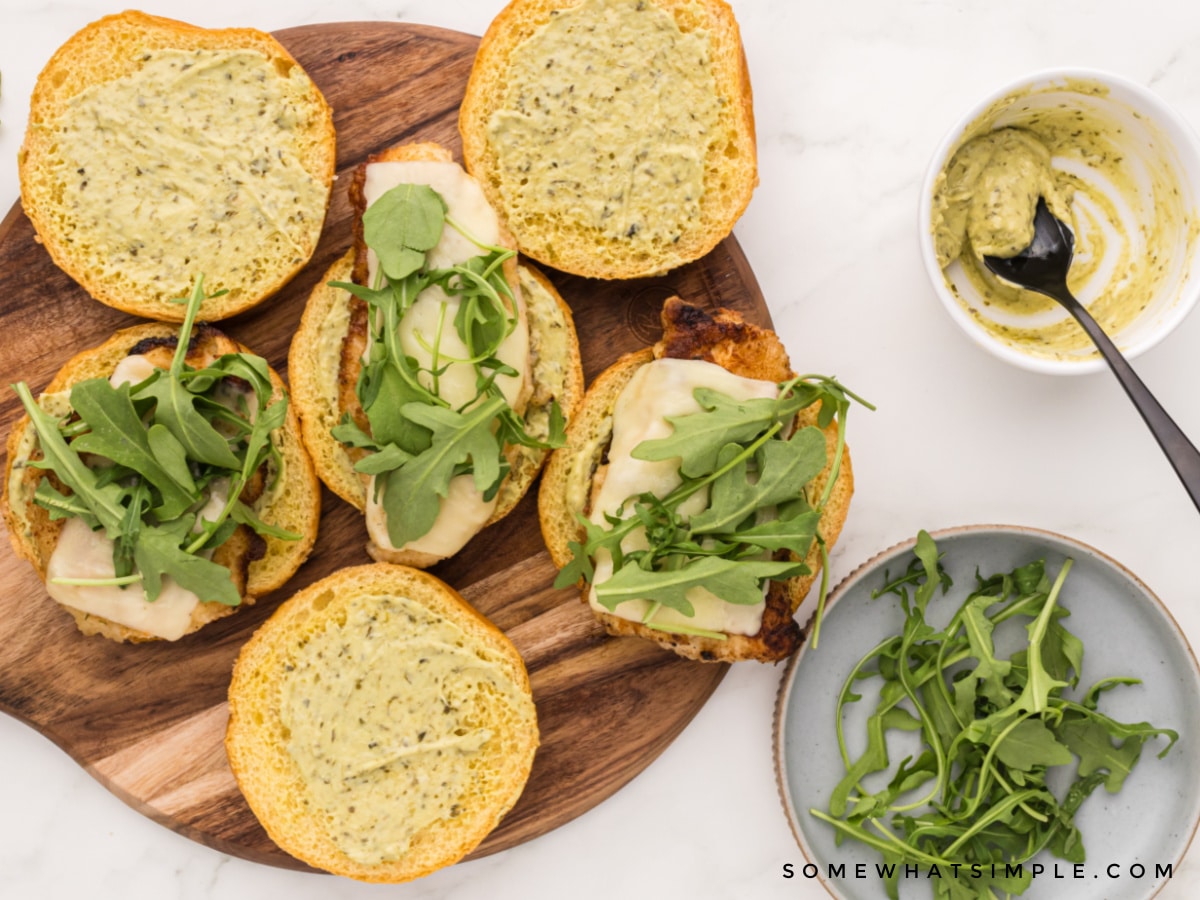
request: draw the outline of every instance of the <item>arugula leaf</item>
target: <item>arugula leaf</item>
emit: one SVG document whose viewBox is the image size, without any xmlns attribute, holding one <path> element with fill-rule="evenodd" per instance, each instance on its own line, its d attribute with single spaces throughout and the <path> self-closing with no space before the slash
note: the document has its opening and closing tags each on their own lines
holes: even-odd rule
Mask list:
<svg viewBox="0 0 1200 900">
<path fill-rule="evenodd" d="M 73 448 L 76 452 L 98 454 L 137 472 L 158 490 L 162 498 L 157 513 L 166 520 L 177 517 L 194 502 L 195 484 L 187 469 L 183 448 L 176 443 L 170 446 L 171 435 L 163 428 L 155 438 L 164 454 L 165 465 L 154 452 L 150 437 L 134 407 L 128 383 L 114 389 L 107 379 L 97 378 L 75 383 L 70 394 L 70 404 L 91 429 L 74 440 Z"/>
<path fill-rule="evenodd" d="M 996 745 L 996 758 L 1011 768 L 1030 771 L 1039 766 L 1051 766 L 1068 765 L 1075 759 L 1069 747 L 1059 741 L 1041 718 L 1024 718 L 1006 733 L 1003 741 Z"/>
<path fill-rule="evenodd" d="M 139 388 L 136 398 L 151 398 L 155 400 L 154 423 L 164 426 L 180 443 L 188 457 L 200 463 L 228 469 L 240 469 L 241 463 L 230 448 L 229 442 L 196 408 L 197 398 L 177 378 L 159 378 Z"/>
<path fill-rule="evenodd" d="M 664 571 L 647 571 L 632 565 L 623 566 L 610 578 L 596 587 L 596 600 L 611 611 L 626 600 L 653 597 L 655 601 L 677 610 L 685 615 L 694 615 L 694 609 L 685 594 L 691 588 L 702 587 L 729 603 L 751 605 L 763 602 L 761 579 L 785 578 L 795 573 L 800 565 L 796 563 L 753 560 L 733 560 L 716 557 L 705 557 L 677 569 Z"/>
<path fill-rule="evenodd" d="M 826 463 L 824 434 L 818 429 L 811 427 L 798 430 L 789 441 L 769 441 L 759 449 L 760 461 L 752 481 L 748 479 L 747 464 L 743 461 L 713 482 L 711 504 L 707 510 L 691 518 L 691 531 L 697 535 L 732 530 L 756 511 L 803 496 L 806 485 L 822 471 Z"/>
<path fill-rule="evenodd" d="M 33 398 L 27 384 L 21 382 L 13 386 L 37 433 L 44 460 L 29 462 L 31 466 L 52 470 L 65 485 L 78 495 L 105 530 L 108 536 L 114 539 L 120 534 L 125 514 L 122 489 L 116 484 L 98 485 L 96 477 L 75 451 L 70 448 L 59 432 L 57 421 L 43 410 Z"/>
<path fill-rule="evenodd" d="M 791 516 L 770 520 L 738 530 L 734 536 L 738 542 L 769 551 L 791 550 L 801 557 L 807 555 L 797 548 L 807 548 L 816 535 L 821 515 L 815 510 L 806 507 Z"/>
<path fill-rule="evenodd" d="M 703 412 L 664 417 L 674 428 L 669 437 L 642 441 L 630 454 L 637 460 L 656 461 L 680 458 L 680 472 L 687 477 L 700 477 L 715 470 L 720 451 L 731 443 L 744 443 L 755 438 L 772 426 L 781 424 L 780 405 L 777 399 L 765 398 L 737 400 L 712 389 L 697 387 L 693 393 Z"/>
<path fill-rule="evenodd" d="M 381 475 L 398 468 L 413 459 L 413 455 L 394 444 L 388 444 L 373 453 L 363 457 L 354 466 L 355 471 L 368 475 Z"/>
<path fill-rule="evenodd" d="M 406 377 L 397 365 L 381 365 L 376 371 L 372 381 L 374 397 L 370 404 L 364 407 L 371 429 L 372 438 L 380 445 L 394 444 L 411 454 L 419 454 L 429 447 L 430 440 L 429 430 L 420 426 L 404 410 L 419 405 L 424 405 L 425 393 L 414 388 L 410 377 Z"/>
<path fill-rule="evenodd" d="M 437 245 L 443 230 L 447 207 L 442 197 L 427 185 L 403 184 L 390 189 L 369 205 L 362 217 L 365 242 L 378 256 L 380 267 L 391 281 L 399 281 L 418 271 L 425 264 L 425 253 Z"/>
<path fill-rule="evenodd" d="M 138 570 L 141 574 L 147 601 L 154 602 L 161 593 L 163 576 L 169 576 L 183 588 L 195 594 L 203 601 L 216 601 L 233 607 L 241 603 L 241 597 L 233 583 L 228 569 L 203 557 L 189 553 L 182 548 L 179 533 L 160 527 L 143 527 L 133 556 Z"/>
<path fill-rule="evenodd" d="M 490 488 L 499 475 L 499 445 L 491 430 L 491 423 L 496 413 L 505 403 L 503 396 L 494 398 L 464 413 L 459 413 L 443 408 L 411 403 L 404 407 L 404 415 L 429 429 L 431 434 L 430 447 L 388 474 L 383 497 L 389 537 L 394 547 L 401 547 L 427 533 L 433 525 L 440 510 L 440 498 L 446 497 L 456 466 L 469 460 L 473 464 L 475 486 L 482 492 Z"/>
<path fill-rule="evenodd" d="M 98 525 L 87 504 L 75 493 L 64 495 L 55 488 L 47 478 L 39 480 L 35 490 L 34 499 L 37 504 L 47 510 L 51 521 L 74 517 L 83 518 L 92 528 Z"/>
</svg>

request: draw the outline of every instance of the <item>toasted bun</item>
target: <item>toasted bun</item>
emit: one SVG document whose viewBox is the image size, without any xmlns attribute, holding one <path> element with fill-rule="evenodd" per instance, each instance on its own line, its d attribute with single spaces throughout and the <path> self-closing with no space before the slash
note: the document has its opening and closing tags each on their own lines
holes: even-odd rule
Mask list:
<svg viewBox="0 0 1200 900">
<path fill-rule="evenodd" d="M 366 318 L 363 304 L 343 289 L 330 286 L 330 282 L 350 281 L 355 263 L 354 249 L 335 262 L 310 296 L 289 352 L 289 369 L 293 397 L 301 422 L 302 432 L 320 478 L 333 492 L 362 511 L 366 505 L 366 480 L 352 469 L 360 454 L 337 441 L 329 432 L 351 408 L 357 408 L 354 390 L 361 367 L 357 362 L 365 343 Z M 546 437 L 550 405 L 555 399 L 569 422 L 583 398 L 584 382 L 578 342 L 570 309 L 548 279 L 533 267 L 522 263 L 514 271 L 524 299 L 529 323 L 533 390 L 523 416 L 529 433 Z M 509 514 L 531 486 L 548 455 L 547 451 L 513 446 L 509 450 L 510 474 L 501 484 L 498 503 L 487 525 Z M 392 148 L 377 159 L 452 161 L 449 153 L 431 143 Z M 438 561 L 438 557 L 410 551 L 383 550 L 370 543 L 367 548 L 374 558 L 423 568 Z"/>
<path fill-rule="evenodd" d="M 605 0 L 609 18 L 593 27 L 578 25 L 564 40 L 571 52 L 556 53 L 546 26 L 564 31 L 568 13 L 594 5 L 563 0 L 515 0 L 498 15 L 482 39 L 461 108 L 459 122 L 465 162 L 516 239 L 522 253 L 557 269 L 588 277 L 623 279 L 659 274 L 703 256 L 733 229 L 758 181 L 751 90 L 737 23 L 724 0 Z M 638 31 L 648 16 L 668 27 Z M 689 173 L 681 188 L 675 180 L 678 171 Z M 708 66 L 697 65 L 695 53 L 707 58 Z M 696 122 L 700 110 L 712 121 Z"/>
<path fill-rule="evenodd" d="M 722 309 L 712 316 L 673 297 L 663 306 L 664 338 L 654 347 L 623 356 L 595 379 L 568 430 L 566 446 L 553 453 L 544 473 L 538 500 L 542 533 L 553 561 L 562 569 L 574 558 L 568 543 L 583 540 L 584 534 L 577 517 L 589 514 L 592 483 L 603 464 L 612 436 L 613 410 L 620 394 L 638 369 L 656 358 L 704 359 L 743 377 L 780 381 L 793 377 L 787 355 L 774 333 L 743 322 L 737 313 Z M 811 573 L 770 584 L 761 628 L 756 635 L 728 635 L 725 640 L 668 633 L 603 611 L 596 613 L 611 635 L 635 635 L 652 640 L 686 657 L 705 661 L 780 660 L 795 650 L 802 641 L 801 631 L 793 616 L 821 571 L 821 553 L 815 541 L 804 561 Z M 848 448 L 844 452 L 831 495 L 820 517 L 818 532 L 830 549 L 841 533 L 853 490 L 853 475 Z M 822 491 L 831 473 L 830 466 L 836 446 L 836 421 L 824 428 L 828 465 L 813 482 L 814 491 Z M 817 424 L 817 410 L 810 407 L 797 414 L 796 428 Z"/>
<path fill-rule="evenodd" d="M 282 470 L 273 487 L 268 487 L 252 505 L 261 520 L 302 536 L 298 541 L 251 535 L 244 525 L 215 553 L 213 560 L 229 567 L 246 605 L 283 585 L 307 558 L 316 538 L 320 508 L 320 486 L 302 442 L 297 416 L 289 404 L 286 422 L 272 437 L 282 457 Z M 27 464 L 40 456 L 37 434 L 27 415 L 20 418 L 9 435 L 2 506 L 14 552 L 31 563 L 42 580 L 64 522 L 51 520 L 47 511 L 32 499 L 39 483 L 48 473 Z M 149 341 L 173 351 L 177 329 L 164 324 L 145 324 L 120 331 L 102 345 L 76 355 L 63 366 L 38 400 L 40 405 L 58 416 L 69 412 L 67 393 L 74 384 L 92 378 L 109 378 L 119 362 L 138 344 Z M 195 368 L 230 352 L 252 352 L 215 329 L 198 325 L 186 359 Z M 159 640 L 158 636 L 65 606 L 84 634 L 97 634 L 118 641 L 137 642 Z M 241 609 L 214 601 L 196 605 L 187 633 Z M 270 372 L 276 398 L 286 390 L 275 371 Z"/>
<path fill-rule="evenodd" d="M 314 867 L 365 881 L 402 883 L 458 861 L 476 847 L 520 797 L 539 741 L 534 703 L 523 661 L 508 638 L 443 582 L 419 570 L 379 563 L 342 570 L 304 589 L 283 604 L 241 650 L 230 686 L 226 746 L 231 766 L 246 800 L 271 838 L 283 849 Z M 359 776 L 342 779 L 337 793 L 323 792 L 310 748 L 333 729 L 339 738 L 321 747 L 328 768 L 336 772 L 354 768 Z M 438 679 L 424 676 L 448 659 L 461 668 L 465 656 L 472 674 Z M 318 659 L 322 642 L 335 642 L 345 653 Z M 384 722 L 358 724 L 376 708 Z M 372 654 L 386 653 L 386 665 L 372 665 Z M 388 708 L 403 698 L 401 715 Z M 425 739 L 439 749 L 417 750 Z M 327 704 L 343 712 L 341 722 Z"/>
<path fill-rule="evenodd" d="M 40 239 L 56 263 L 97 300 L 134 314 L 165 321 L 182 321 L 185 307 L 170 300 L 186 296 L 196 276 L 203 275 L 210 290 L 229 290 L 205 309 L 209 320 L 225 318 L 260 303 L 287 282 L 310 258 L 320 235 L 335 170 L 335 140 L 331 110 L 301 67 L 272 36 L 252 29 L 209 30 L 135 11 L 98 19 L 72 37 L 54 55 L 39 76 L 32 97 L 29 124 L 19 159 L 22 204 Z M 194 57 L 206 62 L 184 75 Z"/>
</svg>

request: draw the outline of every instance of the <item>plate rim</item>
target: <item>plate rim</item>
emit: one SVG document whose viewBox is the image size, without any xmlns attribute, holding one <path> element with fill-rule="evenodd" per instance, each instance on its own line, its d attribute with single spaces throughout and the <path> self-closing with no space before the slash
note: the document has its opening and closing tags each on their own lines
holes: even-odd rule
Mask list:
<svg viewBox="0 0 1200 900">
<path fill-rule="evenodd" d="M 848 900 L 826 877 L 800 833 L 798 817 L 787 785 L 783 722 L 800 661 L 809 647 L 809 639 L 815 623 L 815 613 L 802 629 L 805 640 L 788 661 L 777 688 L 772 727 L 772 747 L 777 793 L 792 836 L 806 863 L 814 865 L 817 870 L 815 879 L 834 900 Z M 945 538 L 974 534 L 998 533 L 1006 535 L 1022 535 L 1047 538 L 1077 547 L 1101 560 L 1128 578 L 1161 612 L 1182 643 L 1196 678 L 1200 681 L 1200 662 L 1194 648 L 1167 605 L 1140 577 L 1110 555 L 1079 539 L 1041 527 L 1009 524 L 966 524 L 929 530 L 928 534 L 937 542 Z M 829 593 L 825 609 L 826 613 L 869 571 L 875 569 L 883 559 L 893 557 L 914 546 L 919 538 L 915 535 L 879 550 L 846 574 Z M 1200 827 L 1200 804 L 1192 817 L 1186 840 L 1172 866 L 1177 869 L 1186 859 Z M 1171 879 L 1162 880 L 1154 890 L 1141 900 L 1153 900 Z"/>
</svg>

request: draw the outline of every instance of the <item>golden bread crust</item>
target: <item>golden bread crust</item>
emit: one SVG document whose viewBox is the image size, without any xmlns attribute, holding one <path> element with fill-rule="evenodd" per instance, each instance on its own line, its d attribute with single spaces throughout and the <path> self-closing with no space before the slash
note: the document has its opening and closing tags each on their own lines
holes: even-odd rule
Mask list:
<svg viewBox="0 0 1200 900">
<path fill-rule="evenodd" d="M 588 515 L 592 482 L 602 471 L 612 432 L 612 411 L 622 390 L 639 368 L 656 358 L 704 359 L 743 377 L 782 381 L 794 376 L 786 353 L 775 333 L 744 322 L 737 313 L 723 309 L 711 314 L 671 297 L 663 306 L 664 337 L 655 347 L 625 355 L 595 379 L 568 430 L 566 446 L 553 453 L 545 471 L 539 493 L 539 520 L 550 556 L 560 569 L 574 558 L 568 544 L 584 537 L 576 515 Z M 794 615 L 821 571 L 820 548 L 815 541 L 804 561 L 811 574 L 796 576 L 785 582 L 772 582 L 768 589 L 762 626 L 756 635 L 727 635 L 725 640 L 669 633 L 605 612 L 596 613 L 610 635 L 639 635 L 684 656 L 703 661 L 780 660 L 791 654 L 804 639 Z M 833 546 L 842 530 L 853 490 L 853 471 L 846 447 L 830 498 L 821 515 L 818 530 L 828 549 Z M 827 458 L 832 461 L 837 439 L 837 422 L 831 422 L 824 430 Z M 796 428 L 816 424 L 817 410 L 808 407 L 797 415 Z M 822 492 L 831 474 L 830 465 L 813 481 L 813 491 Z"/>
<path fill-rule="evenodd" d="M 578 6 L 578 0 L 514 0 L 499 13 L 482 38 L 460 111 L 459 124 L 466 169 L 480 181 L 492 205 L 515 236 L 521 253 L 554 268 L 586 277 L 625 279 L 660 274 L 703 256 L 728 234 L 747 206 L 758 179 L 752 91 L 738 24 L 729 5 L 722 0 L 652 0 L 653 4 L 671 14 L 682 32 L 700 31 L 708 35 L 709 54 L 720 105 L 719 131 L 725 138 L 711 142 L 704 154 L 704 192 L 699 219 L 678 223 L 683 230 L 679 240 L 651 247 L 633 240 L 606 238 L 599 230 L 523 216 L 523 210 L 505 203 L 500 191 L 501 169 L 498 155 L 488 139 L 489 122 L 496 111 L 503 108 L 510 77 L 510 60 L 514 52 L 560 11 Z M 637 132 L 640 123 L 625 123 L 627 129 Z"/>
<path fill-rule="evenodd" d="M 297 414 L 290 404 L 285 422 L 274 438 L 283 460 L 280 488 L 263 497 L 263 483 L 254 484 L 255 498 L 243 494 L 265 521 L 302 536 L 297 542 L 270 537 L 262 538 L 243 525 L 214 555 L 213 560 L 229 568 L 246 605 L 283 585 L 308 557 L 316 538 L 320 511 L 320 485 L 302 442 Z M 27 415 L 15 424 L 8 438 L 3 498 L 0 503 L 15 553 L 30 562 L 43 582 L 63 522 L 51 520 L 47 511 L 32 501 L 40 479 L 54 475 L 25 464 L 39 455 L 35 431 Z M 169 365 L 178 331 L 172 326 L 154 323 L 122 330 L 98 347 L 77 354 L 60 369 L 41 397 L 67 392 L 74 384 L 92 378 L 109 377 L 120 360 L 137 349 L 158 365 Z M 196 326 L 186 359 L 196 368 L 229 352 L 252 352 L 210 326 Z M 98 634 L 116 641 L 139 642 L 161 640 L 157 636 L 90 614 L 65 607 L 73 616 L 83 634 Z M 241 607 L 203 601 L 193 611 L 188 634 L 210 622 L 236 612 Z M 286 391 L 278 374 L 270 371 L 276 399 Z"/>
<path fill-rule="evenodd" d="M 225 744 L 232 770 L 250 806 L 272 839 L 284 850 L 317 868 L 363 881 L 396 883 L 414 879 L 457 861 L 476 847 L 516 802 L 527 780 L 539 740 L 535 709 L 526 669 L 518 652 L 506 636 L 447 585 L 427 573 L 411 568 L 380 563 L 343 569 L 307 587 L 281 605 L 243 648 L 236 663 L 229 691 L 230 715 Z M 410 599 L 463 630 L 470 652 L 501 663 L 517 702 L 510 704 L 492 703 L 487 714 L 496 749 L 489 753 L 483 788 L 455 798 L 462 810 L 451 820 L 438 820 L 413 837 L 409 850 L 398 858 L 372 864 L 352 859 L 330 838 L 300 769 L 288 752 L 288 736 L 281 714 L 284 685 L 299 647 L 321 628 L 342 627 L 355 608 L 379 602 L 384 596 Z M 407 659 L 394 659 L 397 680 L 402 681 Z"/>
<path fill-rule="evenodd" d="M 52 259 L 98 301 L 130 313 L 163 321 L 182 322 L 184 306 L 169 301 L 187 290 L 165 284 L 166 272 L 190 271 L 186 281 L 207 274 L 209 289 L 227 288 L 229 293 L 210 302 L 205 314 L 212 322 L 249 309 L 276 293 L 309 259 L 320 235 L 335 172 L 335 136 L 331 109 L 288 51 L 269 34 L 249 28 L 207 29 L 131 10 L 90 23 L 60 47 L 40 74 L 32 96 L 28 130 L 18 156 L 22 205 Z M 271 258 L 247 254 L 235 240 L 220 248 L 220 256 L 229 261 L 229 283 L 219 283 L 213 272 L 193 271 L 196 247 L 185 240 L 159 240 L 155 222 L 143 219 L 144 211 L 130 212 L 121 232 L 139 245 L 143 257 L 163 254 L 153 277 L 143 277 L 129 266 L 111 261 L 112 247 L 92 245 L 92 229 L 85 213 L 63 202 L 64 175 L 76 163 L 61 156 L 56 132 L 74 100 L 85 93 L 137 74 L 155 51 L 248 51 L 265 57 L 281 84 L 286 82 L 297 96 L 287 113 L 288 121 L 276 129 L 246 115 L 245 142 L 256 141 L 272 153 L 291 155 L 315 187 L 312 202 L 279 214 L 263 212 L 265 218 L 286 216 L 288 237 L 268 242 Z M 198 191 L 194 182 L 199 168 L 191 165 L 188 198 L 225 207 L 227 217 L 254 207 L 217 198 L 226 196 L 227 186 L 215 182 Z M 168 97 L 160 104 L 139 104 L 139 111 L 113 110 L 129 117 L 132 129 L 155 129 L 162 109 L 177 114 L 178 104 Z M 167 191 L 144 208 L 170 206 L 181 198 Z M 109 209 L 100 218 L 122 215 Z M 253 194 L 264 188 L 246 185 Z M 104 189 L 93 185 L 91 196 Z"/>
</svg>

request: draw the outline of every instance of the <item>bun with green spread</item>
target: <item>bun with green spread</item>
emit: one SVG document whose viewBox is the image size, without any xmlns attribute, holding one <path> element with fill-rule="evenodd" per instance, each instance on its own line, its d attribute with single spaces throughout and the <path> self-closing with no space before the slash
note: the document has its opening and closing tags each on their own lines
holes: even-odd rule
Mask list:
<svg viewBox="0 0 1200 900">
<path fill-rule="evenodd" d="M 737 23 L 724 0 L 515 0 L 498 15 L 482 39 L 460 111 L 459 123 L 466 167 L 480 182 L 523 254 L 558 269 L 587 277 L 621 279 L 660 274 L 703 256 L 733 229 L 758 181 L 751 90 Z"/>
<path fill-rule="evenodd" d="M 91 23 L 71 38 L 53 55 L 36 82 L 19 167 L 22 205 L 52 259 L 98 301 L 137 315 L 165 321 L 182 321 L 183 309 L 171 299 L 188 294 L 194 273 L 204 272 L 210 290 L 228 292 L 205 307 L 206 320 L 222 319 L 257 305 L 284 285 L 309 260 L 321 233 L 335 170 L 335 137 L 330 107 L 295 59 L 271 35 L 251 29 L 206 29 L 129 10 Z"/>
<path fill-rule="evenodd" d="M 687 657 L 706 661 L 779 660 L 793 652 L 804 638 L 794 614 L 811 588 L 842 529 L 853 490 L 853 473 L 843 434 L 850 394 L 833 379 L 816 376 L 795 377 L 778 336 L 725 309 L 710 314 L 672 297 L 663 308 L 664 337 L 656 346 L 624 356 L 594 380 L 561 448 L 548 463 L 539 494 L 539 517 L 549 553 L 561 570 L 558 587 L 579 583 L 589 605 L 611 634 L 642 636 Z"/>
<path fill-rule="evenodd" d="M 248 803 L 271 838 L 285 851 L 317 868 L 364 881 L 400 883 L 454 863 L 473 850 L 516 802 L 525 785 L 539 740 L 536 713 L 523 660 L 509 639 L 442 582 L 425 572 L 401 566 L 375 564 L 341 570 L 307 587 L 282 604 L 241 650 L 230 685 L 226 747 L 232 770 Z"/>
<path fill-rule="evenodd" d="M 285 584 L 307 557 L 317 534 L 320 490 L 281 379 L 264 361 L 214 328 L 193 324 L 205 297 L 197 283 L 180 332 L 165 324 L 145 324 L 120 331 L 105 343 L 71 358 L 36 400 L 24 382 L 15 386 L 26 413 L 9 434 L 3 501 L 4 516 L 15 551 L 34 566 L 51 596 L 74 616 L 81 631 L 120 641 L 175 640 Z"/>
<path fill-rule="evenodd" d="M 430 143 L 396 147 L 371 158 L 357 171 L 349 192 L 356 211 L 355 245 L 329 272 L 311 296 L 289 353 L 291 383 L 306 442 L 320 478 L 338 495 L 365 512 L 370 554 L 377 560 L 423 567 L 454 554 L 483 527 L 507 515 L 529 488 L 584 393 L 579 350 L 569 309 L 543 275 L 518 263 L 510 241 L 478 186 L 443 148 Z"/>
</svg>

